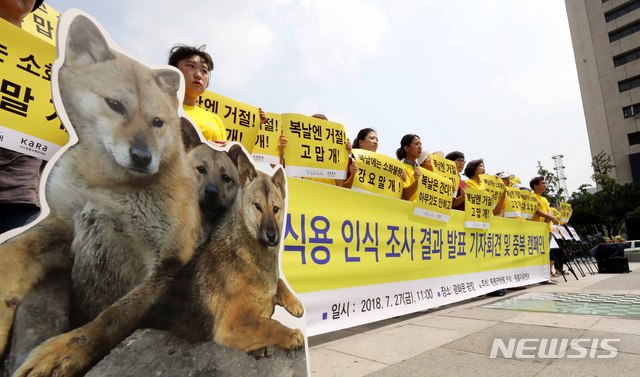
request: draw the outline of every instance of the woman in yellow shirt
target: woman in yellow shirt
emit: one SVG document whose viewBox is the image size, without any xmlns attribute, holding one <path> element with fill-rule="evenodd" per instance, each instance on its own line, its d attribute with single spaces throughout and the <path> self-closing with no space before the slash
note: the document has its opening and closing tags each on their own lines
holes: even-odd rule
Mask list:
<svg viewBox="0 0 640 377">
<path fill-rule="evenodd" d="M 404 187 L 402 197 L 403 200 L 415 201 L 417 193 L 418 180 L 421 174 L 419 169 L 418 160 L 420 157 L 422 150 L 422 144 L 419 136 L 414 134 L 407 134 L 401 139 L 400 146 L 396 151 L 396 157 L 404 163 L 404 169 L 406 173 L 406 178 L 404 182 Z"/>
<path fill-rule="evenodd" d="M 469 179 L 465 181 L 466 187 L 467 189 L 486 190 L 485 186 L 482 182 L 480 178 L 480 174 L 485 174 L 485 167 L 483 159 L 479 159 L 477 160 L 473 160 L 468 163 L 464 170 L 464 173 Z M 505 198 L 506 189 L 501 195 L 493 209 L 493 215 L 498 215 L 501 209 L 504 204 Z"/>
</svg>

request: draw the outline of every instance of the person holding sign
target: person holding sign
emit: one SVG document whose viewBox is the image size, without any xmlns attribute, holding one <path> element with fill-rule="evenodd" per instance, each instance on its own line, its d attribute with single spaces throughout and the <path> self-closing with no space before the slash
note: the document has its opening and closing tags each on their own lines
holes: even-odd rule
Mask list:
<svg viewBox="0 0 640 377">
<path fill-rule="evenodd" d="M 546 183 L 543 176 L 534 177 L 530 182 L 530 186 L 534 193 L 538 204 L 538 208 L 533 216 L 532 221 L 548 222 L 549 233 L 552 229 L 552 224 L 559 224 L 558 220 L 552 215 L 550 205 L 547 199 L 542 195 L 546 190 Z M 562 271 L 561 260 L 558 249 L 553 249 L 550 253 L 550 275 L 553 277 L 558 276 L 552 272 L 552 268 L 555 264 L 557 271 Z"/>
<path fill-rule="evenodd" d="M 504 190 L 503 196 L 506 195 L 506 189 L 511 186 L 511 182 L 509 181 L 515 177 L 515 176 L 516 175 L 505 172 L 501 171 L 501 172 L 496 173 L 496 177 L 501 179 L 505 187 L 505 192 Z M 499 216 L 504 217 L 505 210 L 506 200 L 503 200 L 502 203 L 503 203 L 499 211 L 496 215 Z"/>
<path fill-rule="evenodd" d="M 461 174 L 464 170 L 465 164 L 465 157 L 463 153 L 458 151 L 454 151 L 449 153 L 445 156 L 446 159 L 455 162 L 458 173 L 460 177 L 459 182 L 458 189 L 452 203 L 452 209 L 460 210 L 464 211 L 464 205 L 466 185 L 465 181 L 462 178 Z"/>
<path fill-rule="evenodd" d="M 404 163 L 404 169 L 407 175 L 407 177 L 404 182 L 405 186 L 402 195 L 402 199 L 411 201 L 415 201 L 417 192 L 418 180 L 421 174 L 419 169 L 418 158 L 420 157 L 422 150 L 422 144 L 419 136 L 414 134 L 405 134 L 401 140 L 400 147 L 396 151 L 396 157 Z"/>
<path fill-rule="evenodd" d="M 464 173 L 469 179 L 465 181 L 467 189 L 485 190 L 486 192 L 486 187 L 482 182 L 480 178 L 480 174 L 485 174 L 485 166 L 482 158 L 477 160 L 473 160 L 469 162 L 464 170 Z M 493 209 L 493 215 L 497 215 L 504 204 L 505 196 L 504 190 Z"/>
<path fill-rule="evenodd" d="M 40 211 L 39 190 L 39 185 L 43 163 L 41 159 L 0 147 L 0 214 L 0 233 L 28 224 L 37 217 Z M 0 0 L 0 17 L 21 29 L 23 20 L 29 13 L 34 11 L 42 4 L 44 0 Z"/>
<path fill-rule="evenodd" d="M 168 64 L 177 68 L 182 72 L 185 80 L 185 93 L 183 103 L 183 108 L 185 112 L 196 124 L 206 139 L 221 144 L 225 144 L 227 139 L 227 132 L 222 120 L 218 115 L 205 110 L 196 105 L 198 97 L 204 93 L 209 83 L 209 76 L 213 69 L 213 62 L 211 57 L 204 49 L 204 45 L 197 48 L 183 45 L 178 45 L 171 48 Z"/>
</svg>

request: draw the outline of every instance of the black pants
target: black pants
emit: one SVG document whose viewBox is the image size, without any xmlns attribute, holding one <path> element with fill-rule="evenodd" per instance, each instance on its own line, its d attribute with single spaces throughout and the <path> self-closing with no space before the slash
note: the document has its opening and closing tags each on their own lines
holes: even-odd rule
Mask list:
<svg viewBox="0 0 640 377">
<path fill-rule="evenodd" d="M 554 262 L 554 266 L 557 272 L 563 271 L 564 258 L 564 254 L 561 248 L 555 248 L 550 250 L 550 257 Z"/>
</svg>

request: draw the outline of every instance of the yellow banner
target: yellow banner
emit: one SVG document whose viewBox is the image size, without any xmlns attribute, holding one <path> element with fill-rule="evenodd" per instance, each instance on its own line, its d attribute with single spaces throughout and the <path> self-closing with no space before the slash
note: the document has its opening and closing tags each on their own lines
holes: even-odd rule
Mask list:
<svg viewBox="0 0 640 377">
<path fill-rule="evenodd" d="M 260 120 L 258 107 L 246 104 L 210 91 L 205 91 L 198 99 L 196 104 L 203 109 L 218 115 L 222 120 L 227 131 L 227 139 L 230 141 L 236 141 L 242 144 L 246 148 L 249 153 L 252 153 L 260 126 Z"/>
<path fill-rule="evenodd" d="M 0 18 L 0 146 L 9 149 L 47 160 L 62 146 L 67 143 L 69 137 L 57 116 L 51 98 L 51 67 L 56 55 L 55 47 L 41 39 L 30 34 L 5 21 Z"/>
<path fill-rule="evenodd" d="M 44 3 L 38 9 L 26 16 L 22 24 L 22 29 L 52 45 L 55 45 L 57 25 L 60 14 L 58 11 Z"/>
<path fill-rule="evenodd" d="M 526 190 L 521 190 L 520 193 L 522 201 L 521 213 L 521 217 L 528 220 L 532 219 L 533 216 L 537 210 L 538 204 L 534 193 L 530 191 Z"/>
<path fill-rule="evenodd" d="M 403 171 L 402 162 L 382 154 L 361 149 L 353 149 L 352 152 L 354 156 L 358 169 L 352 185 L 352 190 L 368 192 L 394 198 L 401 198 L 404 185 L 401 176 Z"/>
<path fill-rule="evenodd" d="M 289 196 L 282 265 L 287 280 L 298 293 L 407 281 L 436 277 L 529 266 L 545 266 L 548 262 L 548 241 L 545 224 L 492 217 L 490 231 L 468 229 L 463 226 L 464 214 L 460 211 L 451 211 L 451 218 L 445 227 L 432 227 L 409 219 L 414 203 L 387 197 L 378 197 L 333 186 L 316 184 L 299 179 L 288 178 Z"/>
<path fill-rule="evenodd" d="M 505 195 L 505 206 L 504 217 L 509 218 L 517 218 L 521 216 L 522 207 L 521 190 L 517 188 L 507 187 Z"/>
<path fill-rule="evenodd" d="M 303 115 L 290 113 L 281 115 L 283 129 L 288 141 L 288 145 L 284 152 L 286 172 L 288 176 L 317 178 L 346 179 L 347 175 L 348 155 L 346 149 L 346 137 L 343 125 L 338 123 Z"/>
<path fill-rule="evenodd" d="M 561 202 L 560 205 L 560 216 L 558 219 L 561 224 L 565 224 L 568 223 L 570 218 L 572 214 L 572 208 L 570 203 L 565 202 Z"/>
<path fill-rule="evenodd" d="M 489 192 L 485 190 L 480 190 L 467 188 L 465 192 L 465 213 L 464 228 L 482 229 L 488 229 L 489 227 L 492 216 L 493 201 Z"/>
<path fill-rule="evenodd" d="M 486 174 L 481 174 L 480 177 L 481 182 L 485 185 L 485 190 L 489 192 L 491 196 L 493 204 L 494 207 L 497 203 L 501 195 L 505 188 L 504 184 L 501 179 L 495 176 Z"/>
<path fill-rule="evenodd" d="M 280 115 L 276 113 L 266 112 L 267 122 L 261 125 L 257 135 L 252 155 L 254 161 L 267 163 L 275 165 L 279 163 L 279 150 L 278 148 L 280 136 L 283 131 L 282 128 L 282 123 Z"/>
<path fill-rule="evenodd" d="M 415 206 L 413 212 L 414 215 L 424 217 L 435 221 L 434 225 L 438 226 L 442 226 L 449 221 L 453 196 L 453 183 L 447 178 L 439 174 L 420 168 L 421 174 L 418 185 Z"/>
<path fill-rule="evenodd" d="M 437 173 L 451 180 L 453 184 L 454 196 L 456 195 L 458 190 L 460 181 L 460 177 L 457 171 L 456 162 L 452 161 L 434 154 L 429 154 L 432 161 L 432 165 L 435 173 Z"/>
</svg>

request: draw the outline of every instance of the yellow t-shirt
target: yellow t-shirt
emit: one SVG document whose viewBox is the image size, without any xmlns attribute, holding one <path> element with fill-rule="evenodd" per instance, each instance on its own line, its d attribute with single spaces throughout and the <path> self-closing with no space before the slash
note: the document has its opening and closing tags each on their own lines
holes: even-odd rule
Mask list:
<svg viewBox="0 0 640 377">
<path fill-rule="evenodd" d="M 465 183 L 468 189 L 485 190 L 485 187 L 483 183 L 481 182 L 479 183 L 472 179 L 469 179 L 465 181 Z"/>
<path fill-rule="evenodd" d="M 406 173 L 407 178 L 404 182 L 404 188 L 406 188 L 410 186 L 416 181 L 415 176 L 415 166 L 412 164 L 403 163 L 403 168 Z M 411 201 L 415 201 L 417 197 L 417 189 L 416 192 L 408 199 Z"/>
<path fill-rule="evenodd" d="M 547 199 L 541 195 L 537 194 L 535 194 L 536 200 L 538 203 L 538 210 L 544 213 L 549 214 L 550 214 L 550 207 L 549 203 Z M 544 217 L 534 214 L 531 220 L 534 221 L 544 222 L 547 221 Z M 551 231 L 552 227 L 552 225 L 550 221 L 548 224 L 549 231 Z"/>
<path fill-rule="evenodd" d="M 221 118 L 217 115 L 202 109 L 196 106 L 188 106 L 183 104 L 183 108 L 188 117 L 197 125 L 205 138 L 210 141 L 227 141 L 226 130 Z"/>
</svg>

